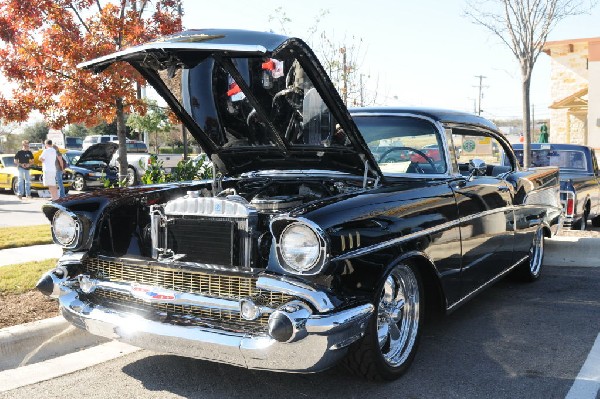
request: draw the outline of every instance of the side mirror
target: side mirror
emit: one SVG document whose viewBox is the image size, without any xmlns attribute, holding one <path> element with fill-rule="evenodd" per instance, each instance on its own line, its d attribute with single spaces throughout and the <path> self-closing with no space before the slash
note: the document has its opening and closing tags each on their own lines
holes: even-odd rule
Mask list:
<svg viewBox="0 0 600 399">
<path fill-rule="evenodd" d="M 484 160 L 478 159 L 472 159 L 469 163 L 469 173 L 470 171 L 469 177 L 470 179 L 476 176 L 484 176 L 486 175 L 487 165 Z"/>
</svg>

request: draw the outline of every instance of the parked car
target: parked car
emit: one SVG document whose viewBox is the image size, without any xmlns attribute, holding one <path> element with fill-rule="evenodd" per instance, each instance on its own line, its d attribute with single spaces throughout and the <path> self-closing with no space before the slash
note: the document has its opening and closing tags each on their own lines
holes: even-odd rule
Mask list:
<svg viewBox="0 0 600 399">
<path fill-rule="evenodd" d="M 118 170 L 108 164 L 119 146 L 111 142 L 105 143 L 94 144 L 84 151 L 69 150 L 65 154 L 69 167 L 74 172 L 73 181 L 73 190 L 82 191 L 92 188 L 104 188 L 104 180 L 108 180 L 112 185 L 118 183 Z"/>
<path fill-rule="evenodd" d="M 133 140 L 128 140 L 130 139 L 126 140 L 126 147 L 127 153 L 148 153 L 148 148 L 145 142 L 141 141 Z M 119 142 L 118 140 L 110 141 L 118 144 Z"/>
<path fill-rule="evenodd" d="M 453 111 L 399 108 L 352 109 L 352 118 L 314 53 L 301 40 L 274 34 L 234 30 L 192 30 L 84 63 L 82 67 L 100 71 L 119 60 L 130 62 L 155 87 L 201 145 L 218 173 L 217 179 L 104 190 L 45 205 L 42 210 L 51 222 L 53 239 L 66 250 L 55 268 L 40 279 L 39 290 L 58 299 L 62 315 L 72 324 L 89 332 L 153 350 L 252 368 L 294 372 L 315 372 L 344 360 L 351 370 L 368 378 L 393 379 L 404 373 L 415 356 L 426 315 L 452 311 L 508 272 L 525 281 L 537 280 L 541 272 L 545 238 L 557 230 L 561 210 L 557 167 L 521 170 L 507 140 L 500 134 L 494 124 L 478 116 Z M 512 159 L 504 174 L 492 175 L 495 166 L 473 157 L 463 176 L 449 149 L 456 137 L 468 135 L 496 142 Z M 399 140 L 410 152 L 434 143 L 441 148 L 438 161 L 424 156 L 423 162 L 377 163 L 368 146 L 382 139 Z"/>
<path fill-rule="evenodd" d="M 65 139 L 65 148 L 69 150 L 82 150 L 83 148 L 83 139 L 80 137 L 76 137 L 66 136 Z"/>
<path fill-rule="evenodd" d="M 43 150 L 45 147 L 43 143 L 29 143 L 29 145 L 30 151 L 35 152 L 33 151 Z"/>
<path fill-rule="evenodd" d="M 89 135 L 84 138 L 82 145 L 82 150 L 84 151 L 92 145 L 94 144 L 103 143 L 114 141 L 118 140 L 118 137 L 115 135 Z"/>
<path fill-rule="evenodd" d="M 18 171 L 15 163 L 14 162 L 14 154 L 0 154 L 0 188 L 11 190 L 16 196 L 18 193 Z M 37 158 L 34 158 L 34 164 L 30 169 L 31 191 L 41 196 L 48 197 L 49 195 L 48 187 L 43 184 L 42 178 L 43 174 L 38 159 L 42 151 L 38 151 L 33 154 L 37 154 Z M 63 171 L 63 183 L 66 193 L 71 188 L 73 175 L 72 171 L 68 168 Z"/>
<path fill-rule="evenodd" d="M 557 166 L 560 170 L 561 198 L 565 214 L 564 221 L 564 227 L 580 230 L 586 230 L 588 219 L 591 219 L 592 225 L 596 227 L 600 227 L 600 172 L 594 149 L 588 146 L 568 144 L 531 143 L 530 163 L 532 167 L 545 166 Z M 521 165 L 523 161 L 523 144 L 516 144 L 513 149 Z"/>
</svg>

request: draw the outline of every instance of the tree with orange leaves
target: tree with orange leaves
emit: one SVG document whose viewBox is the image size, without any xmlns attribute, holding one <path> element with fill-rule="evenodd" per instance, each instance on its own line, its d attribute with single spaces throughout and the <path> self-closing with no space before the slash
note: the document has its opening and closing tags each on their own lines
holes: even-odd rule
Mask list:
<svg viewBox="0 0 600 399">
<path fill-rule="evenodd" d="M 125 113 L 131 109 L 144 113 L 145 103 L 139 99 L 136 88 L 145 81 L 130 65 L 120 64 L 112 66 L 101 75 L 76 68 L 79 63 L 151 40 L 156 37 L 181 31 L 181 0 L 118 0 L 114 1 L 96 0 L 0 0 L 0 40 L 5 43 L 0 49 L 0 70 L 10 82 L 17 84 L 10 99 L 0 96 L 0 118 L 9 121 L 25 121 L 33 109 L 41 112 L 52 127 L 57 128 L 73 123 L 97 124 L 103 120 L 111 122 L 116 119 L 119 139 L 119 162 L 122 179 L 126 174 Z"/>
</svg>

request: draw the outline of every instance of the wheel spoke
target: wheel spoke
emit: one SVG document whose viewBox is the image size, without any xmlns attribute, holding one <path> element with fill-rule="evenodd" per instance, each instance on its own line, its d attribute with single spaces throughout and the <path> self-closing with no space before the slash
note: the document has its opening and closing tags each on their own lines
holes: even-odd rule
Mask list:
<svg viewBox="0 0 600 399">
<path fill-rule="evenodd" d="M 389 325 L 389 334 L 391 338 L 393 346 L 394 342 L 399 340 L 401 335 L 400 329 L 396 323 L 391 322 Z"/>
<path fill-rule="evenodd" d="M 379 347 L 380 349 L 384 347 L 384 346 L 388 341 L 389 331 L 389 327 L 390 327 L 388 323 L 383 323 L 385 324 L 380 325 L 378 329 L 378 337 Z"/>
</svg>

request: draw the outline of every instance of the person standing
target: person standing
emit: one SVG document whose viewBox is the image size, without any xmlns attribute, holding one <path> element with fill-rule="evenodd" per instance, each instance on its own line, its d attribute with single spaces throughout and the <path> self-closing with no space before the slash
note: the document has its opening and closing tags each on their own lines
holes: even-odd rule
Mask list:
<svg viewBox="0 0 600 399">
<path fill-rule="evenodd" d="M 41 155 L 40 154 L 40 159 L 42 162 L 43 182 L 44 186 L 47 186 L 50 192 L 51 196 L 51 200 L 53 201 L 59 198 L 56 180 L 56 176 L 57 172 L 56 167 L 56 160 L 57 154 L 53 147 L 52 140 L 45 140 L 45 148 Z"/>
<path fill-rule="evenodd" d="M 29 140 L 22 140 L 22 149 L 17 152 L 14 159 L 17 166 L 18 172 L 18 189 L 17 195 L 20 200 L 25 195 L 27 199 L 31 199 L 31 190 L 30 171 L 29 169 L 32 163 L 34 158 L 32 153 L 29 148 Z"/>
<path fill-rule="evenodd" d="M 55 164 L 56 170 L 56 180 L 58 191 L 59 198 L 66 196 L 65 192 L 63 180 L 63 172 L 66 166 L 60 150 L 58 146 L 54 144 L 52 147 L 56 152 L 57 155 Z"/>
<path fill-rule="evenodd" d="M 539 143 L 548 143 L 549 141 L 549 135 L 548 128 L 545 122 L 541 125 L 540 130 Z"/>
</svg>

